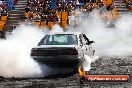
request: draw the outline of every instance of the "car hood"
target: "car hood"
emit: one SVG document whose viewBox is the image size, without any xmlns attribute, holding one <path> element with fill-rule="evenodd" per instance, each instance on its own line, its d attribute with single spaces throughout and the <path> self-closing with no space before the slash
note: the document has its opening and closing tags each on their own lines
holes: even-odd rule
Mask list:
<svg viewBox="0 0 132 88">
<path fill-rule="evenodd" d="M 56 48 L 61 47 L 59 48 L 63 47 L 61 48 L 65 47 L 70 48 L 77 47 L 77 45 L 39 45 L 41 46 L 37 46 L 33 48 Z"/>
</svg>

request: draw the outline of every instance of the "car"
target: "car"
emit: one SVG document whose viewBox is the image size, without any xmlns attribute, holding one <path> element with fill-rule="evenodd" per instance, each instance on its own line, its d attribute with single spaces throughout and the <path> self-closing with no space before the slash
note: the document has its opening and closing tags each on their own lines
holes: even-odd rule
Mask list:
<svg viewBox="0 0 132 88">
<path fill-rule="evenodd" d="M 38 63 L 45 64 L 52 66 L 56 66 L 56 67 L 60 66 L 63 67 L 67 67 L 74 68 L 74 71 L 77 71 L 78 67 L 82 64 L 85 58 L 84 59 L 84 55 L 87 55 L 91 57 L 95 55 L 94 54 L 95 50 L 93 50 L 92 45 L 93 41 L 91 41 L 87 38 L 85 34 L 78 32 L 65 32 L 61 33 L 54 33 L 45 35 L 42 39 L 38 44 L 39 45 L 31 49 L 31 56 L 34 60 L 38 62 Z"/>
</svg>

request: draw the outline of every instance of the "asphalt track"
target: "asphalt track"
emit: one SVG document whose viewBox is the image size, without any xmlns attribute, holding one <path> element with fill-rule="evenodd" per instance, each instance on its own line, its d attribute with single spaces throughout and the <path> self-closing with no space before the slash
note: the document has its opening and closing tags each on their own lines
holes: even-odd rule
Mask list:
<svg viewBox="0 0 132 88">
<path fill-rule="evenodd" d="M 43 78 L 7 78 L 0 77 L 0 88 L 132 88 L 132 81 L 128 82 L 116 83 L 118 82 L 107 83 L 103 82 L 105 83 L 100 82 L 98 83 L 93 82 L 91 83 L 87 83 L 87 82 L 82 85 L 80 84 L 79 83 L 78 79 L 74 73 L 70 73 L 68 74 L 55 76 Z M 132 75 L 132 58 L 131 56 L 129 57 L 101 57 L 96 61 L 93 63 L 92 64 L 92 68 L 89 72 L 89 74 L 130 74 L 131 77 Z"/>
</svg>

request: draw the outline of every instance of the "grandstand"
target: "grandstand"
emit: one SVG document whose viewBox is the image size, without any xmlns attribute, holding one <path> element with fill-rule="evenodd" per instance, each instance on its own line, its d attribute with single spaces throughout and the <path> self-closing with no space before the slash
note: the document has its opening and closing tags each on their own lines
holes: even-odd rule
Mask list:
<svg viewBox="0 0 132 88">
<path fill-rule="evenodd" d="M 79 9 L 82 12 L 86 13 L 90 13 L 93 9 L 97 9 L 99 11 L 100 15 L 103 19 L 118 19 L 119 15 L 122 14 L 130 12 L 132 12 L 132 1 L 130 0 L 91 0 L 0 0 L 0 8 L 1 16 L 0 25 L 0 29 L 1 31 L 6 30 L 12 31 L 19 23 L 20 22 L 22 22 L 26 20 L 30 21 L 37 26 L 41 28 L 44 27 L 48 26 L 50 30 L 53 26 L 55 24 L 61 25 L 60 26 L 65 29 L 68 24 L 69 26 L 69 16 L 76 16 L 76 14 L 75 9 Z"/>
</svg>

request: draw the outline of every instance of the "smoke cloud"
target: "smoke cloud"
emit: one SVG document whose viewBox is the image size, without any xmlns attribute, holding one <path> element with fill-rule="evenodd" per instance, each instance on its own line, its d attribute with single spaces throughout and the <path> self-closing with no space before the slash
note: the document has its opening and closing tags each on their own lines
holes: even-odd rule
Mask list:
<svg viewBox="0 0 132 88">
<path fill-rule="evenodd" d="M 7 34 L 7 39 L 5 40 L 0 40 L 0 76 L 9 77 L 36 77 L 41 75 L 41 70 L 39 66 L 30 56 L 31 48 L 37 45 L 40 40 L 44 35 L 45 34 L 34 26 L 30 26 L 22 24 L 23 25 L 18 26 L 11 34 Z"/>
<path fill-rule="evenodd" d="M 55 70 L 47 70 L 52 68 L 43 65 L 42 67 L 30 57 L 31 48 L 35 46 L 37 46 L 38 43 L 42 38 L 45 34 L 49 32 L 45 29 L 43 29 L 43 31 L 32 25 L 29 26 L 29 25 L 22 24 L 16 28 L 11 34 L 7 34 L 7 39 L 5 40 L 0 40 L 0 76 L 9 77 L 38 77 L 48 75 L 46 74 L 51 73 Z M 83 19 L 83 18 L 80 19 L 79 17 L 78 22 L 79 24 L 74 30 L 73 27 L 69 27 L 69 28 L 73 28 L 69 31 L 78 31 L 86 34 L 89 39 L 95 41 L 95 44 L 93 44 L 95 51 L 96 56 L 125 56 L 132 55 L 132 15 L 126 14 L 128 15 L 123 15 L 117 20 L 115 24 L 115 28 L 108 28 L 106 25 L 106 21 L 105 21 L 98 17 L 98 13 L 97 11 L 93 11 L 87 18 Z M 88 70 L 92 67 L 89 67 L 90 65 L 95 59 L 94 60 L 91 58 L 87 56 L 85 56 L 85 57 L 87 63 L 85 63 L 86 70 Z M 52 28 L 54 29 L 50 31 L 51 33 L 58 32 L 63 32 L 63 29 L 57 25 L 56 25 Z M 48 71 L 47 73 L 44 71 Z"/>
<path fill-rule="evenodd" d="M 93 44 L 95 50 L 95 54 L 98 56 L 127 56 L 132 55 L 132 15 L 127 14 L 123 15 L 118 19 L 115 22 L 115 26 L 116 27 L 112 28 L 107 27 L 107 21 L 104 20 L 98 17 L 98 13 L 99 12 L 95 11 L 91 13 L 90 14 L 87 18 L 83 19 L 78 23 L 80 23 L 77 28 L 76 27 L 74 31 L 78 31 L 83 33 L 86 34 L 89 39 L 95 41 L 95 44 Z"/>
<path fill-rule="evenodd" d="M 92 67 L 91 68 L 91 63 L 95 62 L 99 57 L 97 56 L 89 57 L 88 55 L 84 55 L 84 61 L 82 65 L 85 71 L 89 71 Z"/>
<path fill-rule="evenodd" d="M 43 77 L 49 75 L 54 72 L 53 68 L 43 64 L 43 65 L 36 62 L 30 57 L 31 49 L 36 46 L 37 46 L 38 43 L 42 38 L 45 34 L 50 33 L 59 32 L 63 32 L 63 30 L 60 26 L 56 25 L 55 24 L 53 28 L 50 32 L 47 28 L 42 28 L 40 29 L 34 25 L 29 22 L 26 22 L 26 24 L 24 23 L 20 24 L 12 33 L 8 34 L 6 34 L 6 40 L 0 40 L 0 76 L 7 77 L 18 77 L 16 78 L 26 77 L 30 78 L 31 77 Z M 59 68 L 58 71 L 60 71 Z M 53 73 L 56 74 L 58 73 Z"/>
</svg>

